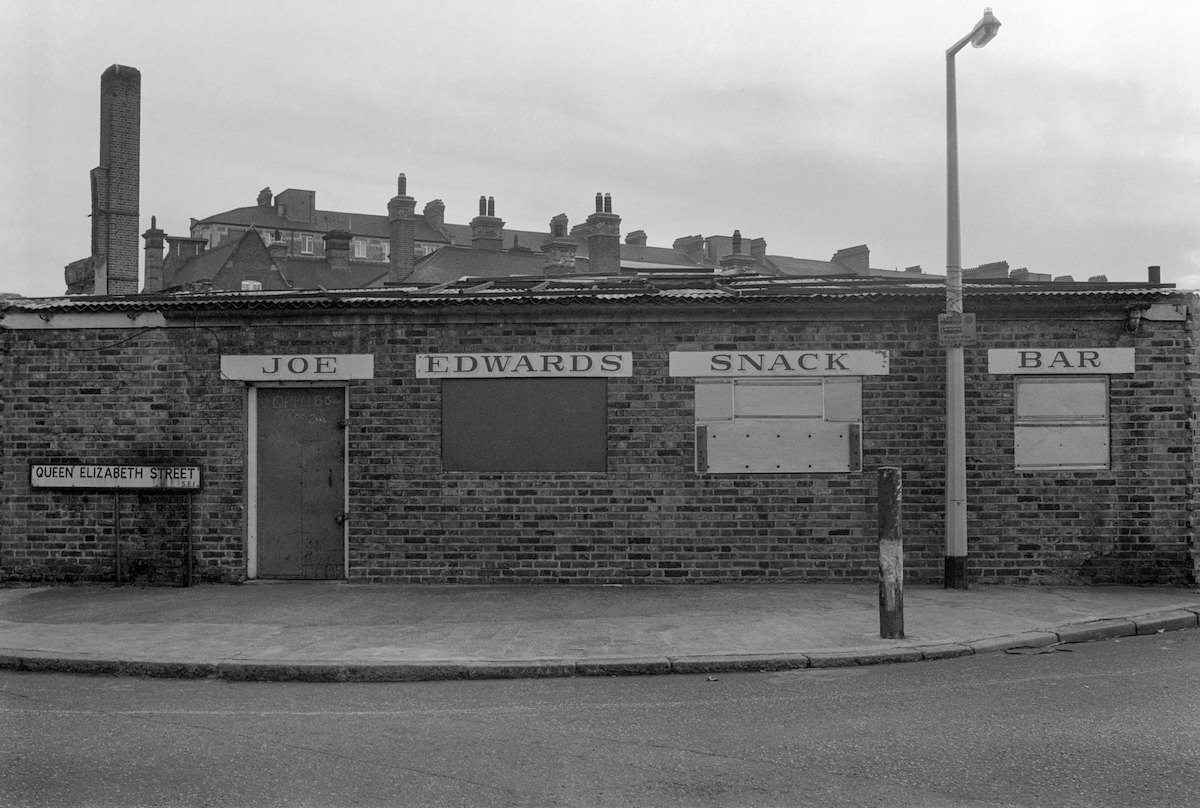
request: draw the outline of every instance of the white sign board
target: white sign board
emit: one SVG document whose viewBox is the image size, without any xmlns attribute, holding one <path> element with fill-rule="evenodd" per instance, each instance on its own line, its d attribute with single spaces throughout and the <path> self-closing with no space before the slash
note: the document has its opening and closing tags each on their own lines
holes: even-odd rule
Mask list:
<svg viewBox="0 0 1200 808">
<path fill-rule="evenodd" d="M 110 465 L 61 465 L 46 464 L 30 466 L 30 485 L 35 488 L 110 488 L 133 489 L 198 489 L 200 485 L 200 469 L 195 467 Z"/>
<path fill-rule="evenodd" d="M 373 354 L 336 355 L 332 354 L 310 355 L 227 355 L 220 357 L 222 377 L 229 380 L 252 381 L 332 381 L 358 379 L 369 379 L 374 377 Z"/>
<path fill-rule="evenodd" d="M 1020 348 L 1016 349 L 988 349 L 988 372 L 994 374 L 1122 374 L 1135 372 L 1135 348 Z"/>
<path fill-rule="evenodd" d="M 632 354 L 628 352 L 545 352 L 541 353 L 466 353 L 418 354 L 416 358 L 416 377 L 421 378 L 536 378 L 559 377 L 630 377 L 632 373 Z"/>
<path fill-rule="evenodd" d="M 697 377 L 729 377 L 750 376 L 765 377 L 887 375 L 889 371 L 889 352 L 881 350 L 851 350 L 847 351 L 808 349 L 804 350 L 766 351 L 669 352 L 669 375 Z"/>
</svg>

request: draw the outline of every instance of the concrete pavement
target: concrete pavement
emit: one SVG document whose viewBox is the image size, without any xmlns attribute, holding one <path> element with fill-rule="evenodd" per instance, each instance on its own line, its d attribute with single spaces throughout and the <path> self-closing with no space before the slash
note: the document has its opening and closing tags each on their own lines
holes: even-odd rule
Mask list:
<svg viewBox="0 0 1200 808">
<path fill-rule="evenodd" d="M 233 680 L 384 681 L 772 670 L 926 660 L 1197 627 L 1200 622 L 1200 591 L 1187 588 L 980 586 L 964 591 L 908 586 L 904 592 L 905 639 L 887 640 L 879 637 L 878 591 L 875 585 L 793 584 L 637 586 L 422 586 L 354 584 L 342 582 L 261 583 L 171 588 L 84 586 L 0 589 L 0 668 L 169 677 L 216 677 Z"/>
</svg>

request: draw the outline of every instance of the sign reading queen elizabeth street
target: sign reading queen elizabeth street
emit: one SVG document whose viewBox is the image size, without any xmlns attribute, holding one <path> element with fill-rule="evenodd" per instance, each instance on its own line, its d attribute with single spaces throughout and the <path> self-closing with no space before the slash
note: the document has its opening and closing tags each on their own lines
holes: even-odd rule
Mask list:
<svg viewBox="0 0 1200 808">
<path fill-rule="evenodd" d="M 200 471 L 198 467 L 180 466 L 85 465 L 81 464 L 53 465 L 39 464 L 30 466 L 30 482 L 32 488 L 84 488 L 147 489 L 198 489 L 200 485 Z"/>
</svg>

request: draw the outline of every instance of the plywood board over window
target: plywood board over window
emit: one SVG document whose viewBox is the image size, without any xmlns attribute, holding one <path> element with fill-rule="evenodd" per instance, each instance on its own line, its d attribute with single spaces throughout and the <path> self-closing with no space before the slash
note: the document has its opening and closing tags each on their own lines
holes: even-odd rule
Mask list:
<svg viewBox="0 0 1200 808">
<path fill-rule="evenodd" d="M 442 462 L 444 471 L 582 471 L 603 472 L 607 470 L 607 380 L 603 378 L 473 378 L 442 381 Z"/>
<path fill-rule="evenodd" d="M 846 472 L 861 469 L 861 377 L 857 377 L 776 379 L 754 378 L 731 380 L 697 379 L 695 389 L 696 435 L 696 470 L 701 473 L 773 473 Z"/>
<path fill-rule="evenodd" d="M 1110 463 L 1108 389 L 1108 376 L 1019 376 L 1015 378 L 1016 402 L 1014 463 L 1016 471 L 1107 469 Z"/>
</svg>

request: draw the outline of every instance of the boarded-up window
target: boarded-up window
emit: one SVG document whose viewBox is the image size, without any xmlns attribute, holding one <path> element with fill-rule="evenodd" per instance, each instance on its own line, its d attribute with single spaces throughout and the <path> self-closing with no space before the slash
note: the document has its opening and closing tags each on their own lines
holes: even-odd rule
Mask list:
<svg viewBox="0 0 1200 808">
<path fill-rule="evenodd" d="M 1042 470 L 1107 469 L 1110 461 L 1109 442 L 1108 376 L 1029 376 L 1016 378 L 1015 469 L 1029 471 Z"/>
<path fill-rule="evenodd" d="M 777 473 L 849 471 L 861 468 L 861 377 L 829 377 L 825 378 L 783 379 L 696 380 L 695 394 L 697 437 L 697 471 L 704 473 Z"/>
<path fill-rule="evenodd" d="M 444 471 L 607 471 L 607 380 L 602 378 L 538 378 L 534 379 L 463 379 L 442 381 L 442 459 Z"/>
</svg>

